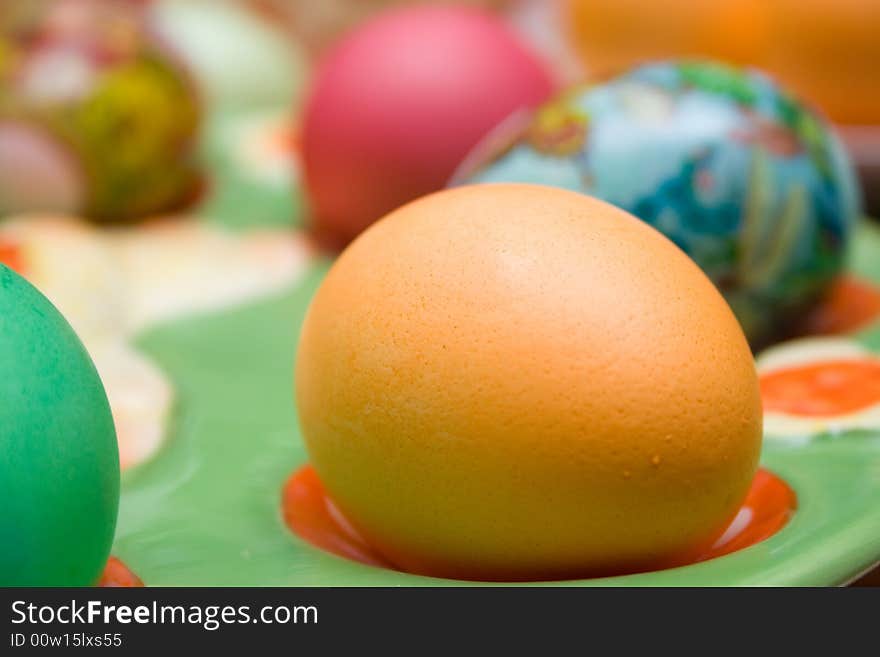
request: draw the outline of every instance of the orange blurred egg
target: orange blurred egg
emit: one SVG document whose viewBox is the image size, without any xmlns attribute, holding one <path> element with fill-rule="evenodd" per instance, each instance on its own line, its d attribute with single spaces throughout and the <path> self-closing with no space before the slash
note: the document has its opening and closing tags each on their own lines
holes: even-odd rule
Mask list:
<svg viewBox="0 0 880 657">
<path fill-rule="evenodd" d="M 759 63 L 786 82 L 797 94 L 816 104 L 826 113 L 838 122 L 846 124 L 880 124 L 880 86 L 877 82 L 877 71 L 880 60 L 880 4 L 875 0 L 777 0 L 765 3 L 768 14 L 768 39 Z"/>
<path fill-rule="evenodd" d="M 572 40 L 592 75 L 611 74 L 652 59 L 686 57 L 707 57 L 761 68 L 768 71 L 836 121 L 845 124 L 880 124 L 880 85 L 876 85 L 876 70 L 880 52 L 880 39 L 876 38 L 880 20 L 880 8 L 875 0 L 736 0 L 668 0 L 663 3 L 645 0 L 568 0 L 567 20 Z"/>
<path fill-rule="evenodd" d="M 762 0 L 668 0 L 661 2 L 642 0 L 569 0 L 567 20 L 573 40 L 591 75 L 610 75 L 644 62 L 660 58 L 687 58 L 707 56 L 737 64 L 747 64 L 764 39 L 766 19 Z"/>
<path fill-rule="evenodd" d="M 463 187 L 430 195 L 396 210 L 364 233 L 338 259 L 315 296 L 303 326 L 296 367 L 296 397 L 302 430 L 312 462 L 337 507 L 374 549 L 395 566 L 411 572 L 466 579 L 517 580 L 561 578 L 653 568 L 714 539 L 732 518 L 747 492 L 758 463 L 762 424 L 758 382 L 748 345 L 730 309 L 702 271 L 665 237 L 625 212 L 587 196 L 543 186 L 502 184 Z"/>
</svg>

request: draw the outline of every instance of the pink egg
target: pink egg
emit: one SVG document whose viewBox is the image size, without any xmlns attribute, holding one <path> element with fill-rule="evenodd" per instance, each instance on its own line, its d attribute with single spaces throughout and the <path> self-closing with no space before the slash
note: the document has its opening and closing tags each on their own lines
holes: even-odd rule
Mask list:
<svg viewBox="0 0 880 657">
<path fill-rule="evenodd" d="M 544 66 L 497 18 L 473 9 L 444 6 L 425 6 L 388 12 L 356 29 L 328 53 L 317 73 L 303 119 L 303 148 L 306 181 L 316 231 L 334 244 L 343 245 L 389 211 L 413 199 L 443 187 L 467 153 L 483 135 L 515 111 L 537 105 L 553 92 L 553 81 Z"/>
<path fill-rule="evenodd" d="M 24 120 L 2 119 L 0 123 L 0 215 L 21 213 L 31 211 L 74 213 L 80 210 L 86 202 L 88 182 L 82 163 L 70 146 L 37 123 Z"/>
</svg>

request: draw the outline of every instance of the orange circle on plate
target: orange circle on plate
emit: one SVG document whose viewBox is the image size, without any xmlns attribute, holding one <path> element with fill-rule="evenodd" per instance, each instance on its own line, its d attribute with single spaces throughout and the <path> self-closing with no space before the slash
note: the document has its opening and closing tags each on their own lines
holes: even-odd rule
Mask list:
<svg viewBox="0 0 880 657">
<path fill-rule="evenodd" d="M 22 256 L 20 248 L 14 243 L 0 239 L 0 263 L 4 264 L 11 269 L 22 274 L 23 267 Z"/>
<path fill-rule="evenodd" d="M 314 546 L 341 557 L 367 565 L 395 569 L 393 565 L 384 559 L 356 533 L 334 506 L 313 467 L 307 464 L 294 472 L 282 490 L 282 513 L 286 524 L 293 533 Z M 722 536 L 709 548 L 694 549 L 670 561 L 665 567 L 676 567 L 704 561 L 729 554 L 756 544 L 770 537 L 784 527 L 797 507 L 796 494 L 783 480 L 768 470 L 759 469 L 740 510 Z"/>
<path fill-rule="evenodd" d="M 112 588 L 117 587 L 121 588 L 140 587 L 144 587 L 143 581 L 136 575 L 119 559 L 111 556 L 98 583 L 98 587 Z"/>
<path fill-rule="evenodd" d="M 880 402 L 880 360 L 866 359 L 823 362 L 769 372 L 760 377 L 760 386 L 765 411 L 774 411 L 798 415 L 819 417 L 840 415 L 857 411 Z"/>
</svg>

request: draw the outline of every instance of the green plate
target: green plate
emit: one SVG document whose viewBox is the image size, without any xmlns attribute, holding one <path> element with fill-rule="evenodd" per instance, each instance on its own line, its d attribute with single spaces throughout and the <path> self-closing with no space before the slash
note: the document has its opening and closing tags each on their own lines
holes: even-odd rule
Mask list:
<svg viewBox="0 0 880 657">
<path fill-rule="evenodd" d="M 153 460 L 125 473 L 114 553 L 149 585 L 239 586 L 384 585 L 471 585 L 475 583 L 426 578 L 363 565 L 325 553 L 291 534 L 281 519 L 280 496 L 285 479 L 307 459 L 299 432 L 292 394 L 294 351 L 303 314 L 329 263 L 320 261 L 294 289 L 232 311 L 190 318 L 154 330 L 140 337 L 137 345 L 167 372 L 178 391 L 178 402 L 166 444 Z M 880 433 L 854 432 L 800 444 L 766 440 L 761 463 L 788 481 L 798 495 L 799 508 L 787 526 L 766 541 L 730 555 L 686 567 L 622 577 L 558 582 L 552 585 L 834 585 L 846 583 L 880 560 Z M 852 257 L 851 269 L 880 283 L 880 231 L 866 224 L 860 230 Z M 880 350 L 880 324 L 855 337 L 865 344 Z M 279 212 L 293 212 L 281 202 L 271 213 L 275 224 Z"/>
</svg>

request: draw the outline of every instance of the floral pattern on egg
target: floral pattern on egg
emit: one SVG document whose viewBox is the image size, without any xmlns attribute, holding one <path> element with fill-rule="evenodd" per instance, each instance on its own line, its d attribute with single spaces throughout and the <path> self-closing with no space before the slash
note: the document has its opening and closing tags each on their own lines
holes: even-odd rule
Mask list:
<svg viewBox="0 0 880 657">
<path fill-rule="evenodd" d="M 824 119 L 788 95 L 763 74 L 705 62 L 673 62 L 644 66 L 605 83 L 572 88 L 535 112 L 529 119 L 509 122 L 504 135 L 494 134 L 468 159 L 453 182 L 527 182 L 557 186 L 596 196 L 631 212 L 661 231 L 697 261 L 727 298 L 753 344 L 761 344 L 782 333 L 816 301 L 841 269 L 844 249 L 859 210 L 858 190 L 848 157 Z"/>
</svg>

